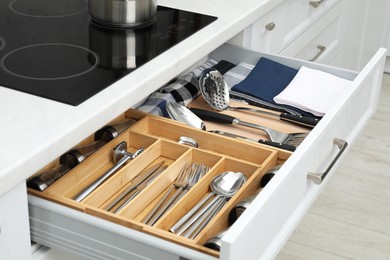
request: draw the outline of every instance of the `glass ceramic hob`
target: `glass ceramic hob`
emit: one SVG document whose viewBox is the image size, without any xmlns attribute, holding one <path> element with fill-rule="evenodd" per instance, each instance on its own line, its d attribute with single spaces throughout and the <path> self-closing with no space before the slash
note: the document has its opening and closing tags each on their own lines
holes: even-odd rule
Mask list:
<svg viewBox="0 0 390 260">
<path fill-rule="evenodd" d="M 155 22 L 148 26 L 141 28 L 112 28 L 102 27 L 91 21 L 86 0 L 0 0 L 0 86 L 9 88 L 72 105 L 78 105 L 97 93 L 152 59 L 211 23 L 218 18 L 201 14 L 159 6 Z"/>
</svg>

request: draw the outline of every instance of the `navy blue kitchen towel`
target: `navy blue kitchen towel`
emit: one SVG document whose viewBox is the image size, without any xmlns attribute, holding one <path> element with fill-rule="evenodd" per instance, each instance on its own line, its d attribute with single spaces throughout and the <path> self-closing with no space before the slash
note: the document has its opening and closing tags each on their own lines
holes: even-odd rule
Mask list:
<svg viewBox="0 0 390 260">
<path fill-rule="evenodd" d="M 297 74 L 298 70 L 279 63 L 266 58 L 262 57 L 247 77 L 242 81 L 236 85 L 232 87 L 232 91 L 238 92 L 252 96 L 274 104 L 275 104 L 273 98 L 286 88 L 295 76 Z"/>
</svg>

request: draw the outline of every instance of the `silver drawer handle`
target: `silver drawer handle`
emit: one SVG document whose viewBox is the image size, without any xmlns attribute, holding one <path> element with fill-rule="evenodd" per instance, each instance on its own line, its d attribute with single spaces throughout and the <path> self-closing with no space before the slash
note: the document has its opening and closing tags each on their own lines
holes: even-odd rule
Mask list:
<svg viewBox="0 0 390 260">
<path fill-rule="evenodd" d="M 332 161 L 324 173 L 315 173 L 309 172 L 307 176 L 309 178 L 308 179 L 312 180 L 315 184 L 321 184 L 322 182 L 334 166 L 345 150 L 347 148 L 348 144 L 345 140 L 334 138 L 333 143 L 335 145 L 337 145 L 340 150 L 339 151 L 336 156 Z"/>
<path fill-rule="evenodd" d="M 274 22 L 270 22 L 271 23 L 268 23 L 265 25 L 265 29 L 269 31 L 272 31 L 275 27 L 276 26 Z"/>
<path fill-rule="evenodd" d="M 315 61 L 325 52 L 326 48 L 325 46 L 321 45 L 317 45 L 317 49 L 319 50 L 317 54 L 312 59 L 308 60 L 313 62 L 314 61 Z"/>
<path fill-rule="evenodd" d="M 309 4 L 311 6 L 314 8 L 320 7 L 318 6 L 325 0 L 320 0 L 318 1 L 310 1 Z"/>
</svg>

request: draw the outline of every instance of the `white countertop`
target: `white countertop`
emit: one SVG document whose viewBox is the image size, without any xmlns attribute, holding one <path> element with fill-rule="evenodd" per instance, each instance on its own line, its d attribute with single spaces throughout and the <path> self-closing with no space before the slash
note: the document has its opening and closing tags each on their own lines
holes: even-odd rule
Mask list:
<svg viewBox="0 0 390 260">
<path fill-rule="evenodd" d="M 171 7 L 216 16 L 218 20 L 167 51 L 81 104 L 75 107 L 2 87 L 0 89 L 0 195 L 11 189 L 57 158 L 85 138 L 123 112 L 136 105 L 154 91 L 181 72 L 189 67 L 248 26 L 283 0 L 199 0 L 195 1 L 185 0 L 158 0 L 159 5 Z"/>
</svg>

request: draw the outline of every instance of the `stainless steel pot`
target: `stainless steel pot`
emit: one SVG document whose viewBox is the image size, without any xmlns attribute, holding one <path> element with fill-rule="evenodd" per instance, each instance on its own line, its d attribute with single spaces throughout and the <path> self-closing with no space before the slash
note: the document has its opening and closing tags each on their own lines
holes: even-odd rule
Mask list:
<svg viewBox="0 0 390 260">
<path fill-rule="evenodd" d="M 98 55 L 100 60 L 99 67 L 118 70 L 125 70 L 134 69 L 140 66 L 156 56 L 157 49 L 156 42 L 153 36 L 156 32 L 156 26 L 153 24 L 149 26 L 140 28 L 113 28 L 103 27 L 91 22 L 89 28 L 89 48 Z"/>
<path fill-rule="evenodd" d="M 108 26 L 130 27 L 134 27 L 143 26 L 148 24 L 154 21 L 156 15 L 157 7 L 157 0 L 89 0 L 88 3 L 89 12 L 91 17 L 95 22 Z"/>
</svg>

